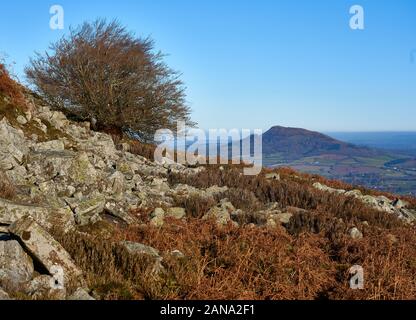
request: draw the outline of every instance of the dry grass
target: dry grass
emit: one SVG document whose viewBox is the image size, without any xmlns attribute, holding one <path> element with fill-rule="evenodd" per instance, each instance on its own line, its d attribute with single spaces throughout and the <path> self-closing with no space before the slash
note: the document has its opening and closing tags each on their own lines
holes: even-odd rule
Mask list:
<svg viewBox="0 0 416 320">
<path fill-rule="evenodd" d="M 310 187 L 310 181 L 266 181 L 263 176 L 248 178 L 240 175 L 238 168 L 228 168 L 223 171 L 208 168 L 194 178 L 171 174 L 170 180 L 204 188 L 213 184 L 232 187 L 227 194 L 237 208 L 241 208 L 247 216 L 255 217 L 254 211 L 273 201 L 286 205 L 295 204 L 304 210 L 292 209 L 295 214 L 286 228 L 251 227 L 249 223 L 254 221 L 241 221 L 240 227 L 233 226 L 219 227 L 212 221 L 205 221 L 200 219 L 219 199 L 196 197 L 176 199 L 176 204 L 186 207 L 188 217 L 185 221 L 167 220 L 162 228 L 150 226 L 145 216 L 149 214 L 150 210 L 143 211 L 142 226 L 116 230 L 107 243 L 90 236 L 66 235 L 59 239 L 88 275 L 90 286 L 107 299 L 260 299 L 416 299 L 416 259 L 416 229 L 412 226 L 405 226 L 395 217 L 368 208 L 356 200 L 339 195 L 331 195 Z M 129 255 L 116 244 L 123 240 L 134 241 L 154 247 L 162 253 L 165 272 L 159 279 L 152 278 L 144 260 Z M 349 286 L 349 269 L 355 265 L 360 265 L 364 268 L 365 290 L 352 290 Z M 365 234 L 362 240 L 351 240 L 348 232 L 355 225 Z M 169 253 L 174 250 L 181 250 L 185 258 L 174 258 Z"/>
<path fill-rule="evenodd" d="M 352 240 L 345 234 L 346 226 L 329 226 L 330 217 L 326 217 L 328 225 L 318 232 L 302 231 L 290 234 L 282 227 L 272 228 L 235 227 L 231 225 L 219 227 L 214 222 L 191 218 L 186 221 L 170 221 L 160 229 L 149 225 L 117 230 L 108 242 L 89 236 L 72 234 L 57 237 L 87 274 L 90 286 L 105 299 L 255 299 L 262 300 L 317 299 L 416 299 L 416 281 L 414 277 L 416 270 L 416 230 L 412 228 L 395 228 L 389 231 L 374 227 L 360 226 L 366 236 L 361 240 Z M 134 241 L 157 248 L 163 255 L 163 264 L 166 271 L 159 279 L 152 278 L 147 266 L 150 262 L 130 255 L 116 243 L 122 240 Z M 358 264 L 364 267 L 365 290 L 353 290 L 349 288 L 349 268 Z M 185 258 L 174 258 L 168 253 L 178 249 L 184 254 Z M 329 232 L 335 236 L 330 241 Z M 322 216 L 316 219 L 325 220 Z"/>
<path fill-rule="evenodd" d="M 178 183 L 187 184 L 200 188 L 207 188 L 213 185 L 226 186 L 232 189 L 234 204 L 237 208 L 255 210 L 258 203 L 266 204 L 276 202 L 283 208 L 289 206 L 322 213 L 330 213 L 332 216 L 348 220 L 361 221 L 366 221 L 371 224 L 384 228 L 390 228 L 401 224 L 394 216 L 375 210 L 368 207 L 358 200 L 346 196 L 319 191 L 311 186 L 311 181 L 304 178 L 288 179 L 277 180 L 268 181 L 261 175 L 254 177 L 245 176 L 241 174 L 241 168 L 233 167 L 229 167 L 222 171 L 214 166 L 208 166 L 205 170 L 198 174 L 193 176 L 187 176 L 171 173 L 169 177 L 170 184 L 174 185 Z M 254 206 L 254 208 L 249 208 L 249 206 Z"/>
</svg>

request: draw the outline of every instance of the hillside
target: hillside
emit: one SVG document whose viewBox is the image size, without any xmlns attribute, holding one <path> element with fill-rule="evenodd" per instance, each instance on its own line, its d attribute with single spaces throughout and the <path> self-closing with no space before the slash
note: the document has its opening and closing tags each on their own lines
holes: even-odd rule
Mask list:
<svg viewBox="0 0 416 320">
<path fill-rule="evenodd" d="M 416 299 L 416 285 L 414 281 L 416 248 L 416 200 L 362 189 L 354 191 L 351 186 L 286 169 L 265 170 L 257 177 L 244 176 L 240 166 L 203 166 L 191 168 L 177 164 L 152 162 L 149 148 L 128 139 L 91 130 L 90 123 L 69 121 L 61 112 L 54 111 L 38 98 L 28 93 L 21 96 L 23 88 L 15 86 L 16 92 L 0 86 L 0 246 L 0 299 L 73 299 L 78 300 L 107 299 Z M 362 290 L 350 289 L 350 267 L 361 264 L 365 273 L 365 284 Z M 320 148 L 330 148 L 332 142 L 321 137 Z M 340 149 L 351 148 L 341 144 Z"/>
<path fill-rule="evenodd" d="M 353 185 L 361 185 L 373 189 L 401 194 L 416 195 L 416 172 L 408 154 L 400 151 L 391 151 L 359 146 L 337 140 L 320 133 L 297 128 L 288 128 L 277 126 L 263 134 L 263 165 L 271 167 L 278 167 L 287 166 L 306 173 L 321 175 L 331 179 L 340 180 Z"/>
<path fill-rule="evenodd" d="M 269 155 L 280 153 L 284 154 L 287 160 L 297 160 L 302 158 L 320 155 L 337 155 L 355 157 L 374 157 L 382 153 L 373 149 L 357 146 L 336 140 L 330 137 L 320 133 L 298 128 L 288 128 L 279 126 L 275 126 L 263 134 L 263 150 L 264 154 Z"/>
</svg>

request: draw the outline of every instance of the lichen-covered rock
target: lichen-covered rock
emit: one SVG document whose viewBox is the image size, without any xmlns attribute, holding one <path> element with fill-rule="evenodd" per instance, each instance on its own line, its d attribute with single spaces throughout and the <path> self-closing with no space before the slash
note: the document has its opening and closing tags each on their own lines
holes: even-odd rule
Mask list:
<svg viewBox="0 0 416 320">
<path fill-rule="evenodd" d="M 92 194 L 88 197 L 84 197 L 80 199 L 74 198 L 67 198 L 65 199 L 68 204 L 75 213 L 75 220 L 77 224 L 83 226 L 94 223 L 100 220 L 100 215 L 103 211 L 105 207 L 106 201 L 105 197 L 97 192 Z"/>
<path fill-rule="evenodd" d="M 7 119 L 4 116 L 0 123 L 0 169 L 4 171 L 15 171 L 11 174 L 7 172 L 6 174 L 10 180 L 19 184 L 24 182 L 25 169 L 22 165 L 29 150 L 30 143 L 26 139 L 22 131 L 11 126 Z"/>
<path fill-rule="evenodd" d="M 40 275 L 28 283 L 25 289 L 25 293 L 35 300 L 41 299 L 56 300 L 64 300 L 66 297 L 66 291 L 65 287 L 57 285 L 54 277 L 47 275 Z"/>
<path fill-rule="evenodd" d="M 45 142 L 41 143 L 38 143 L 33 146 L 33 150 L 36 152 L 49 151 L 63 151 L 65 148 L 63 141 L 59 140 L 53 140 Z"/>
<path fill-rule="evenodd" d="M 117 152 L 114 143 L 110 135 L 98 132 L 94 132 L 84 129 L 84 133 L 86 130 L 86 139 L 78 139 L 77 142 L 78 149 L 84 151 L 88 151 L 97 154 L 103 158 L 118 159 Z"/>
<path fill-rule="evenodd" d="M 34 266 L 31 258 L 25 253 L 23 249 L 17 241 L 12 240 L 10 241 L 0 241 L 0 286 L 10 291 L 17 291 L 26 283 L 31 279 L 34 271 Z"/>
<path fill-rule="evenodd" d="M 68 170 L 68 174 L 73 181 L 77 184 L 91 185 L 95 183 L 98 175 L 94 167 L 91 163 L 86 152 L 80 152 L 77 156 L 73 161 L 69 169 Z"/>
<path fill-rule="evenodd" d="M 9 225 L 22 218 L 27 215 L 31 216 L 35 220 L 41 225 L 46 228 L 50 228 L 54 226 L 59 226 L 66 230 L 71 229 L 75 224 L 75 223 L 72 211 L 68 208 L 56 208 L 42 207 L 30 205 L 25 205 L 17 204 L 7 200 L 0 199 L 0 223 L 3 224 Z"/>
<path fill-rule="evenodd" d="M 125 180 L 124 176 L 121 172 L 117 171 L 112 174 L 112 175 L 108 177 L 108 185 L 107 192 L 114 196 L 121 196 L 124 190 L 125 186 Z"/>
<path fill-rule="evenodd" d="M 152 213 L 150 222 L 153 226 L 160 227 L 164 225 L 165 211 L 161 208 L 156 208 Z"/>
<path fill-rule="evenodd" d="M 314 187 L 319 190 L 327 192 L 334 193 L 344 194 L 347 191 L 342 189 L 337 189 L 329 187 L 318 182 L 316 183 L 314 183 L 313 186 Z"/>
<path fill-rule="evenodd" d="M 173 208 L 168 208 L 166 213 L 166 217 L 174 218 L 179 220 L 184 218 L 186 216 L 186 212 L 184 208 L 178 207 L 171 207 Z"/>
<path fill-rule="evenodd" d="M 152 274 L 157 275 L 161 275 L 159 274 L 165 270 L 162 264 L 163 259 L 160 255 L 158 250 L 152 247 L 144 245 L 140 243 L 126 241 L 119 243 L 131 254 L 145 257 L 145 258 L 149 259 L 150 263 L 149 268 Z"/>
<path fill-rule="evenodd" d="M 24 156 L 28 153 L 29 148 L 29 144 L 24 135 L 23 131 L 22 131 L 11 126 L 7 119 L 4 116 L 0 123 L 0 155 L 4 156 L 8 156 L 9 160 L 13 163 L 18 164 L 22 164 Z"/>
<path fill-rule="evenodd" d="M 315 183 L 313 186 L 317 189 L 328 192 L 333 193 L 344 194 L 342 195 L 353 197 L 359 200 L 368 206 L 374 209 L 392 214 L 394 214 L 399 218 L 409 223 L 416 221 L 416 211 L 411 210 L 407 208 L 408 203 L 399 199 L 394 200 L 390 199 L 385 196 L 381 196 L 363 195 L 361 191 L 357 190 L 347 191 L 340 189 L 336 189 L 323 185 L 319 183 Z"/>
<path fill-rule="evenodd" d="M 207 214 L 205 214 L 203 218 L 204 220 L 213 219 L 220 225 L 224 225 L 228 224 L 231 220 L 231 214 L 232 214 L 237 211 L 230 201 L 229 203 L 225 198 L 221 203 L 217 205 L 217 206 L 210 209 Z"/>
<path fill-rule="evenodd" d="M 20 239 L 21 243 L 25 246 L 26 250 L 51 274 L 55 274 L 57 268 L 61 268 L 65 280 L 65 284 L 82 282 L 82 271 L 75 265 L 70 256 L 60 244 L 43 228 L 32 218 L 27 216 L 17 221 L 9 227 L 9 231 Z"/>
</svg>

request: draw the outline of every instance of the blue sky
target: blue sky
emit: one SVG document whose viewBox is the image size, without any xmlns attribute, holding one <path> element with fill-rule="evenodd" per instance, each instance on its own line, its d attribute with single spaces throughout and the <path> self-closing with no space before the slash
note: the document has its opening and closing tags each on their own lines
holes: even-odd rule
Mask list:
<svg viewBox="0 0 416 320">
<path fill-rule="evenodd" d="M 412 50 L 416 50 L 416 0 L 385 1 L 381 0 L 315 0 L 130 0 L 105 1 L 81 0 L 15 0 L 2 2 L 0 25 L 0 51 L 8 55 L 8 61 L 15 61 L 14 71 L 23 80 L 23 69 L 34 51 L 44 51 L 50 43 L 65 34 L 69 26 L 100 17 L 117 18 L 138 35 L 151 36 L 156 42 L 156 47 L 169 55 L 166 59 L 170 66 L 182 72 L 187 88 L 188 101 L 193 111 L 192 117 L 203 128 L 268 128 L 274 125 L 300 127 L 321 131 L 416 131 L 416 62 L 412 64 L 410 58 Z M 65 31 L 54 31 L 49 28 L 49 7 L 55 4 L 62 5 L 65 11 Z M 349 26 L 349 8 L 355 4 L 362 5 L 365 13 L 365 30 L 352 30 Z"/>
</svg>

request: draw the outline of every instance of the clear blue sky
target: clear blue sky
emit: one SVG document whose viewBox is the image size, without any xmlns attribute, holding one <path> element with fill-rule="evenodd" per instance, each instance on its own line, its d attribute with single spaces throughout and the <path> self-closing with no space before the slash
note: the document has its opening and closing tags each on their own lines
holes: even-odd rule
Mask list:
<svg viewBox="0 0 416 320">
<path fill-rule="evenodd" d="M 268 128 L 274 125 L 301 127 L 321 131 L 357 131 L 416 130 L 416 64 L 410 61 L 411 52 L 416 49 L 416 0 L 383 1 L 308 0 L 123 0 L 112 1 L 50 0 L 4 0 L 1 5 L 0 22 L 0 51 L 8 54 L 10 60 L 16 63 L 14 70 L 22 79 L 22 71 L 33 51 L 44 51 L 50 42 L 62 36 L 70 26 L 99 17 L 116 18 L 139 35 L 151 35 L 156 42 L 157 48 L 168 54 L 167 62 L 171 67 L 182 72 L 187 88 L 188 101 L 193 111 L 193 118 L 204 128 Z M 65 11 L 65 31 L 54 31 L 49 28 L 49 7 L 54 4 L 62 5 Z M 365 11 L 365 30 L 351 30 L 349 26 L 349 8 L 355 4 L 362 5 Z"/>
</svg>

